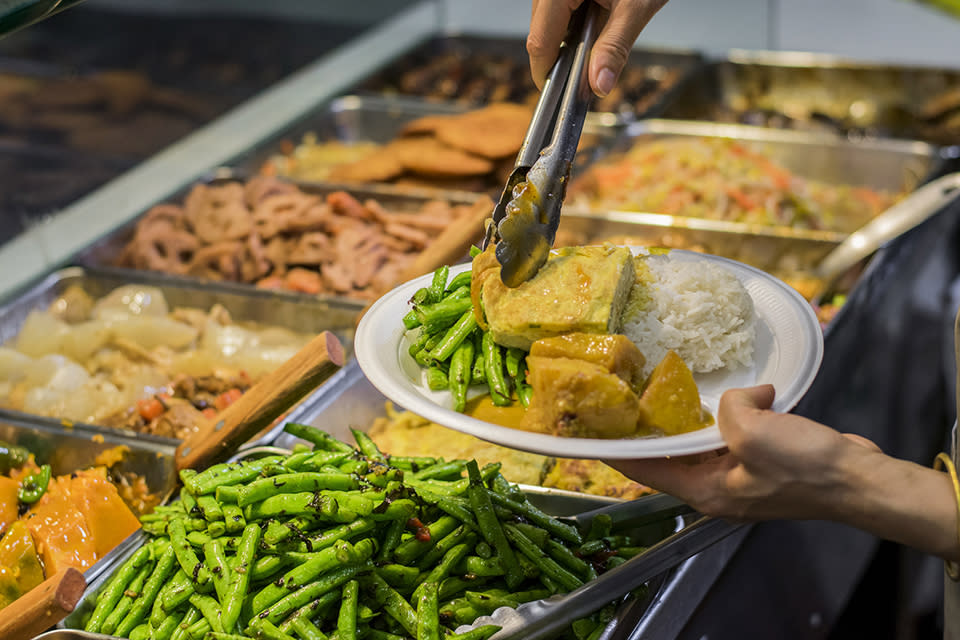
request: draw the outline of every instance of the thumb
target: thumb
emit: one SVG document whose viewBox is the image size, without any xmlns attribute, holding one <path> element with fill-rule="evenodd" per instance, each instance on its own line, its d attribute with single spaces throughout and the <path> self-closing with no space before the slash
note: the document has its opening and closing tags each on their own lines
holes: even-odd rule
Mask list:
<svg viewBox="0 0 960 640">
<path fill-rule="evenodd" d="M 612 91 L 627 61 L 631 48 L 642 30 L 661 7 L 666 4 L 666 0 L 611 0 L 609 16 L 591 52 L 589 75 L 591 87 L 598 96 L 603 97 Z"/>
</svg>

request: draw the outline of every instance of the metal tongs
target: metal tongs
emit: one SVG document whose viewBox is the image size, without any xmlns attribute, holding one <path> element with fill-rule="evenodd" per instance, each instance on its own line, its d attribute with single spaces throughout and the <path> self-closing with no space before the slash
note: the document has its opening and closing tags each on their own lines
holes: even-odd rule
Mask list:
<svg viewBox="0 0 960 640">
<path fill-rule="evenodd" d="M 688 525 L 621 565 L 586 583 L 568 594 L 525 603 L 516 608 L 501 607 L 488 616 L 482 616 L 469 625 L 457 627 L 457 634 L 482 626 L 492 624 L 501 627 L 489 640 L 545 640 L 555 636 L 576 620 L 587 616 L 608 603 L 617 600 L 652 579 L 741 529 L 744 525 L 705 516 L 701 516 Z M 615 527 L 633 526 L 677 515 L 693 513 L 687 505 L 667 494 L 656 494 L 636 500 L 605 507 L 566 518 L 559 519 L 585 530 L 596 515 L 603 514 L 610 516 Z"/>
<path fill-rule="evenodd" d="M 543 88 L 513 170 L 494 211 L 492 224 L 488 226 L 482 248 L 486 249 L 491 241 L 496 242 L 496 256 L 501 266 L 501 279 L 506 285 L 514 287 L 532 278 L 546 261 L 558 228 L 560 212 L 569 176 L 592 95 L 588 79 L 588 59 L 599 30 L 599 4 L 586 1 L 572 16 L 568 33 Z"/>
</svg>

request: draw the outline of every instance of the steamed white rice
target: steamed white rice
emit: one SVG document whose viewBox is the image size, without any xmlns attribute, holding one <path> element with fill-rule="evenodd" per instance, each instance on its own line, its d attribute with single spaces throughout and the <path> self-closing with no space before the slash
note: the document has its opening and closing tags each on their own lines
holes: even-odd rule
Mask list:
<svg viewBox="0 0 960 640">
<path fill-rule="evenodd" d="M 647 255 L 644 260 L 652 275 L 652 282 L 643 282 L 640 277 L 632 292 L 623 323 L 622 332 L 634 342 L 646 357 L 646 374 L 671 350 L 676 351 L 694 373 L 703 373 L 723 368 L 747 367 L 753 364 L 755 316 L 752 300 L 739 280 L 721 266 L 704 261 L 688 261 L 672 260 L 668 255 Z"/>
</svg>

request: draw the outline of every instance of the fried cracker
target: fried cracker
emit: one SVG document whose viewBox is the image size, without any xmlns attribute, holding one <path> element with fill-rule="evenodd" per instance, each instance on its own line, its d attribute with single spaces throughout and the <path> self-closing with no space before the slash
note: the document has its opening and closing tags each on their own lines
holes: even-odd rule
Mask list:
<svg viewBox="0 0 960 640">
<path fill-rule="evenodd" d="M 435 135 L 437 139 L 453 147 L 491 159 L 499 159 L 515 155 L 519 150 L 532 116 L 532 110 L 527 106 L 508 103 L 498 103 L 437 123 Z"/>
<path fill-rule="evenodd" d="M 359 160 L 335 166 L 330 171 L 328 179 L 335 182 L 382 182 L 391 180 L 403 174 L 404 167 L 397 156 L 389 152 L 387 148 L 378 150 Z"/>
<path fill-rule="evenodd" d="M 420 175 L 445 177 L 482 175 L 491 172 L 494 168 L 493 163 L 486 159 L 447 146 L 432 138 L 406 138 L 395 141 L 388 146 L 389 152 L 396 156 L 407 171 Z"/>
<path fill-rule="evenodd" d="M 409 122 L 404 125 L 400 132 L 399 136 L 433 135 L 436 132 L 437 128 L 441 126 L 453 116 L 447 115 L 428 115 L 416 119 Z"/>
</svg>

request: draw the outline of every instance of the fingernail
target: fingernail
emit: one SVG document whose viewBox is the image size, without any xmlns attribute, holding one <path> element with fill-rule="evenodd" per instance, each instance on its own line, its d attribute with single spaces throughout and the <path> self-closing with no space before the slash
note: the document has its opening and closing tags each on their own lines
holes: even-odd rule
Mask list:
<svg viewBox="0 0 960 640">
<path fill-rule="evenodd" d="M 613 90 L 616 78 L 615 73 L 609 68 L 604 67 L 599 71 L 597 78 L 597 84 L 596 89 L 600 97 L 605 97 Z"/>
</svg>

